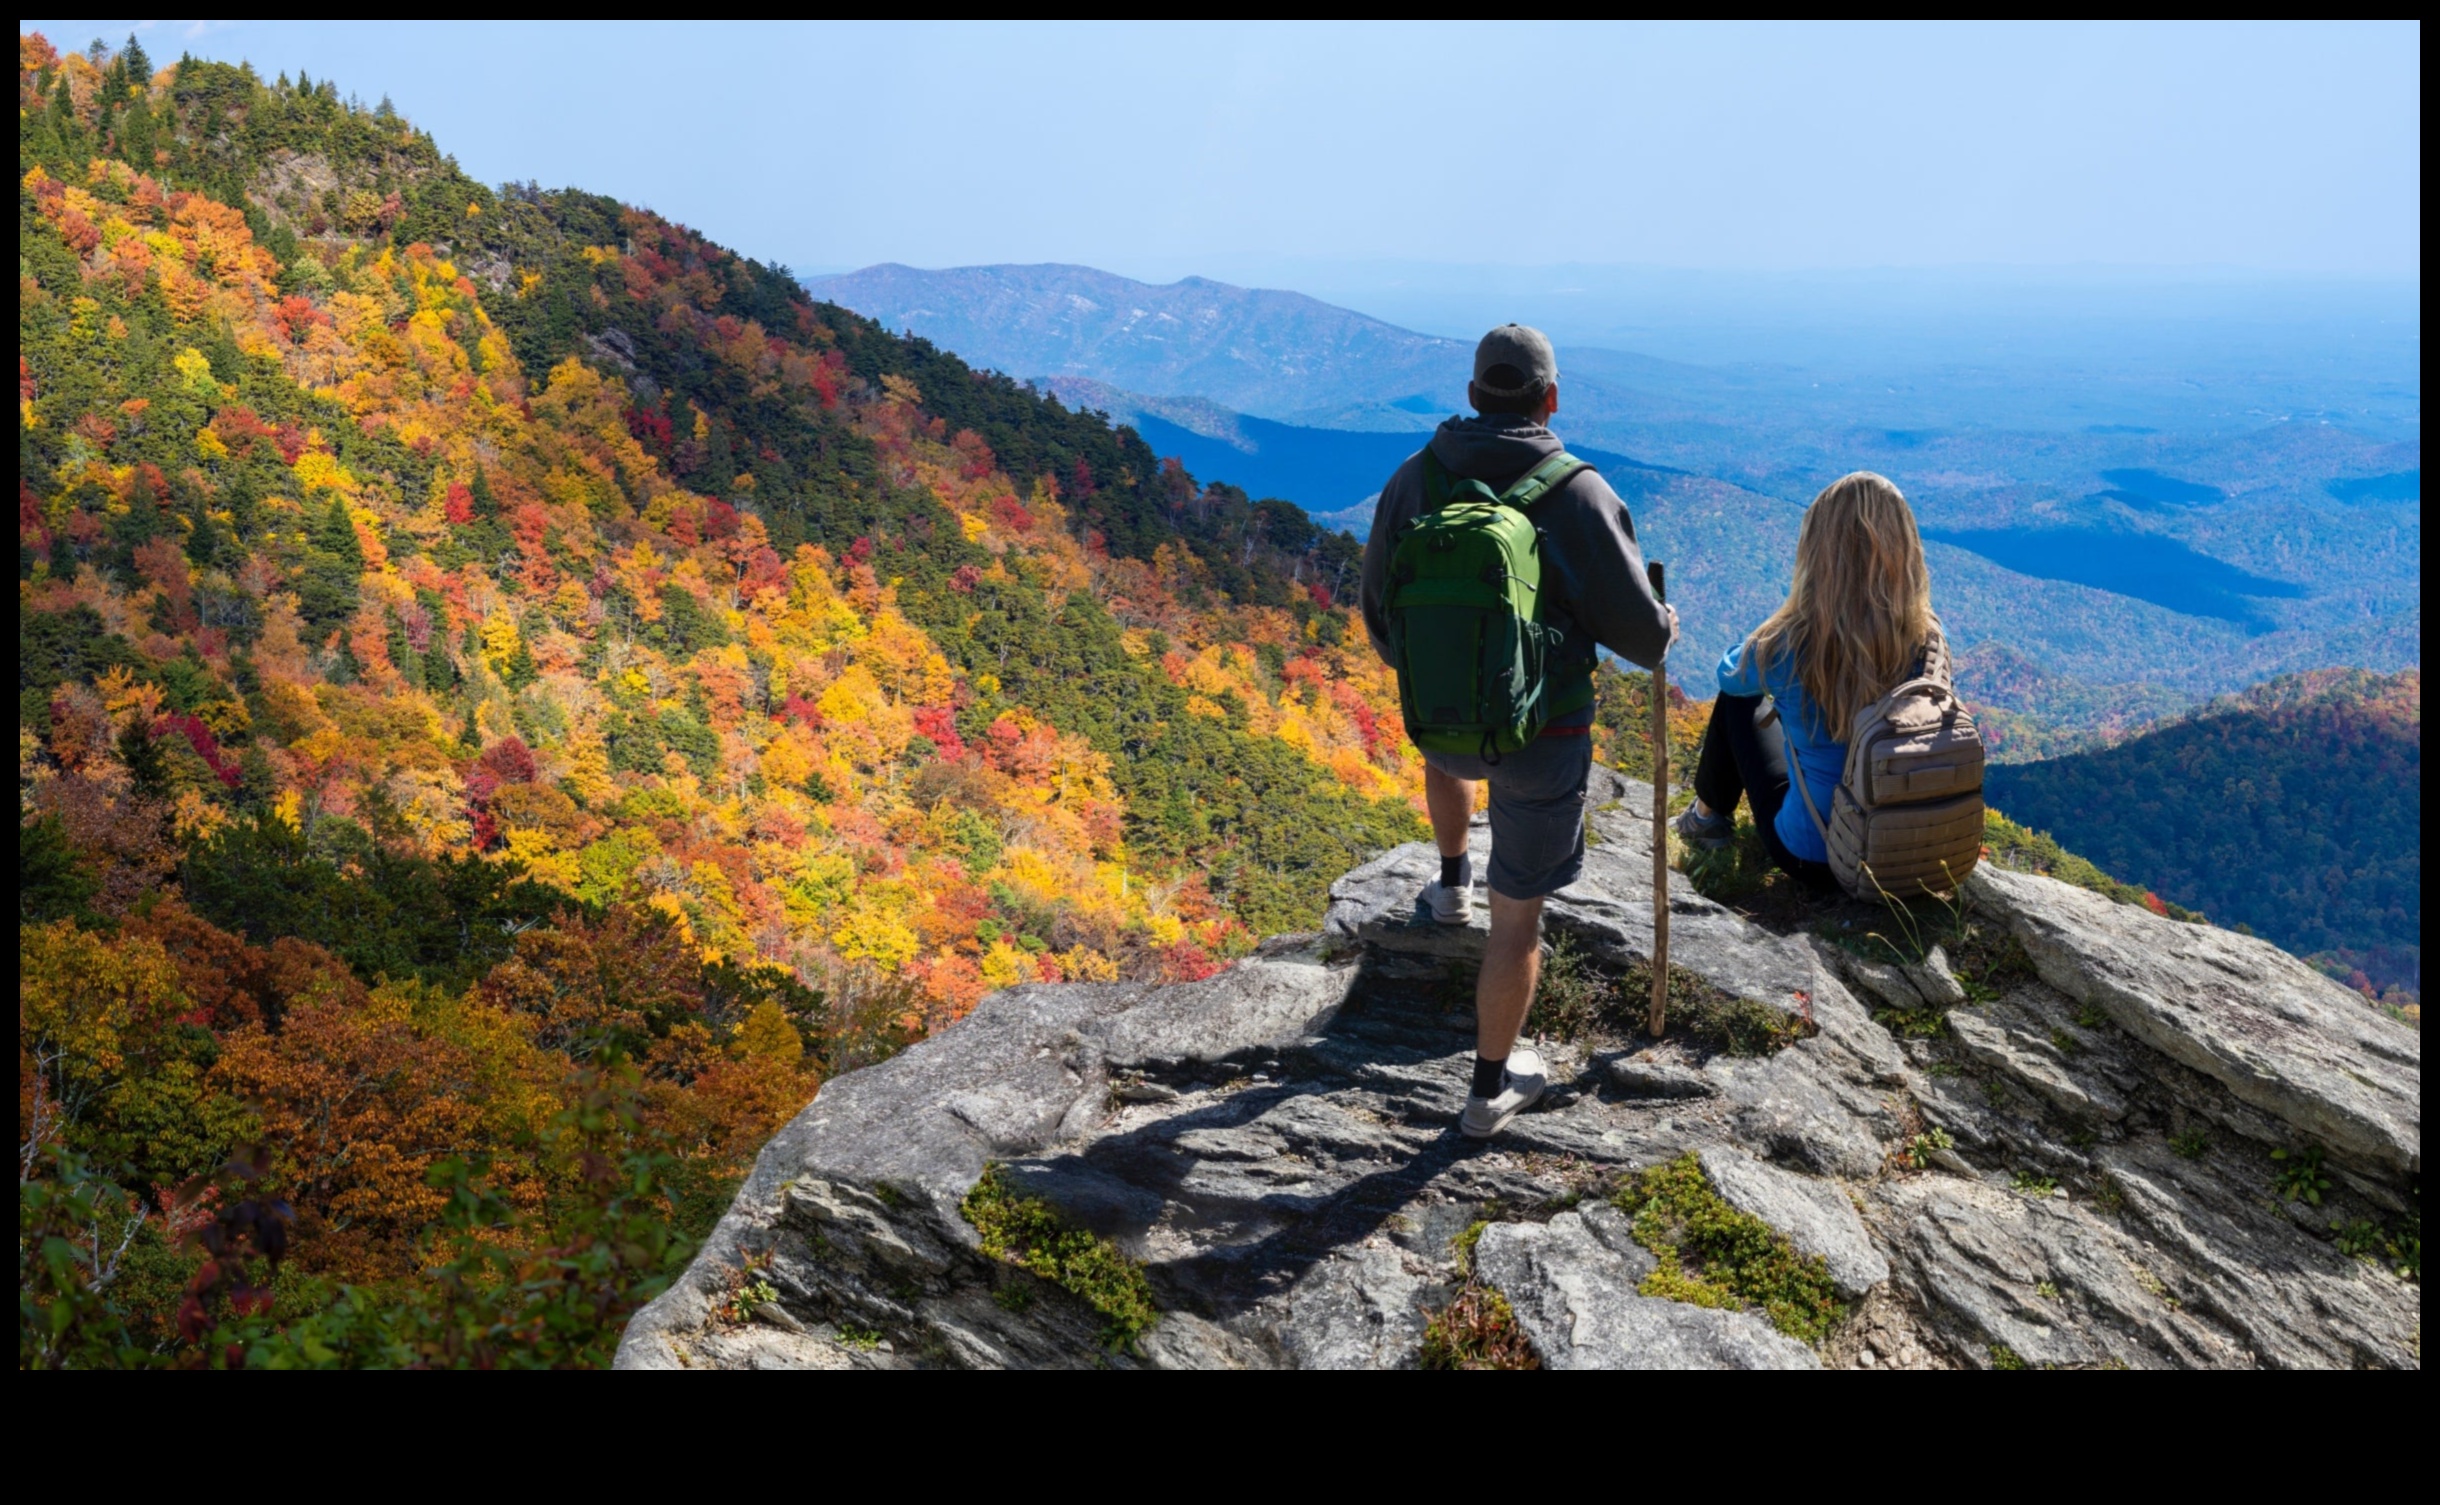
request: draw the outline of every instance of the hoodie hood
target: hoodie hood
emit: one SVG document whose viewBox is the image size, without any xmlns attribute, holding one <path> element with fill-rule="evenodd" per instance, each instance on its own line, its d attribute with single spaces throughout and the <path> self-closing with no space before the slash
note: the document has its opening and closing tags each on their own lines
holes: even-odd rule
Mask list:
<svg viewBox="0 0 2440 1505">
<path fill-rule="evenodd" d="M 1543 460 L 1563 449 L 1562 441 L 1548 429 L 1533 420 L 1516 415 L 1494 414 L 1451 418 L 1442 423 L 1429 441 L 1429 449 L 1452 474 L 1464 479 L 1480 481 L 1496 490 L 1504 490 Z"/>
</svg>

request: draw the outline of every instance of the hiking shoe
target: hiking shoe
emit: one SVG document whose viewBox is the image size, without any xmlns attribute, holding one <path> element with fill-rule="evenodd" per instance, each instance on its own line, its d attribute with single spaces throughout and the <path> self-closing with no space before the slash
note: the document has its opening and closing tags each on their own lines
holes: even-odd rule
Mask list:
<svg viewBox="0 0 2440 1505">
<path fill-rule="evenodd" d="M 1499 1094 L 1489 1098 L 1469 1096 L 1460 1119 L 1460 1129 L 1468 1138 L 1489 1138 L 1500 1132 L 1520 1113 L 1537 1101 L 1547 1088 L 1547 1067 L 1536 1052 L 1519 1047 L 1509 1057 Z"/>
<path fill-rule="evenodd" d="M 1474 910 L 1474 902 L 1469 870 L 1458 885 L 1448 887 L 1435 880 L 1424 888 L 1422 898 L 1434 921 L 1448 925 L 1465 925 L 1471 922 Z"/>
<path fill-rule="evenodd" d="M 1679 836 L 1690 844 L 1701 848 L 1716 849 L 1730 845 L 1734 838 L 1734 821 L 1731 816 L 1715 812 L 1708 816 L 1700 815 L 1691 803 L 1674 821 L 1674 828 Z"/>
</svg>

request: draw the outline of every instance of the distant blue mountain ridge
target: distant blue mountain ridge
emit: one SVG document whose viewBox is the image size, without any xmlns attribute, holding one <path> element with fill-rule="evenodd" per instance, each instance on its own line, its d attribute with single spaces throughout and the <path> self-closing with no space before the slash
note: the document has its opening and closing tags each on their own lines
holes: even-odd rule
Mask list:
<svg viewBox="0 0 2440 1505">
<path fill-rule="evenodd" d="M 1235 485 L 1255 498 L 1274 497 L 1295 502 L 1310 513 L 1326 516 L 1343 513 L 1378 493 L 1391 474 L 1429 438 L 1428 433 L 1379 433 L 1307 428 L 1240 416 L 1237 429 L 1251 447 L 1196 432 L 1147 412 L 1128 419 L 1158 455 L 1177 457 L 1196 478 Z M 1633 470 L 1679 473 L 1606 450 L 1570 445 L 1570 452 L 1609 473 Z"/>
</svg>

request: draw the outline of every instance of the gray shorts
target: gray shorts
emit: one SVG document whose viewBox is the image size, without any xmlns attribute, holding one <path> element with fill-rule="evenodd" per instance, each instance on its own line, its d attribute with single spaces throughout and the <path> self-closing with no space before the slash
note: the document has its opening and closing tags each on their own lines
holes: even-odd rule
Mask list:
<svg viewBox="0 0 2440 1505">
<path fill-rule="evenodd" d="M 1580 875 L 1585 853 L 1584 806 L 1591 760 L 1591 738 L 1587 735 L 1544 737 L 1494 763 L 1472 755 L 1424 752 L 1427 765 L 1452 778 L 1490 782 L 1489 819 L 1492 842 L 1488 881 L 1493 892 L 1511 899 L 1539 899 L 1573 882 Z"/>
</svg>

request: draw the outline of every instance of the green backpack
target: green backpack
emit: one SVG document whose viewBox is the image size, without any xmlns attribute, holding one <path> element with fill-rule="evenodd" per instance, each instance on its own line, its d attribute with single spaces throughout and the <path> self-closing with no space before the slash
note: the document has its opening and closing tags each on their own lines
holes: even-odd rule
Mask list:
<svg viewBox="0 0 2440 1505">
<path fill-rule="evenodd" d="M 1539 535 L 1529 515 L 1532 506 L 1590 464 L 1563 452 L 1548 458 L 1501 494 L 1480 481 L 1456 478 L 1427 447 L 1423 454 L 1424 510 L 1400 530 L 1391 555 L 1386 612 L 1406 731 L 1418 749 L 1493 758 L 1530 744 L 1554 716 L 1591 704 L 1590 664 L 1553 666 L 1565 634 L 1543 623 Z"/>
</svg>

